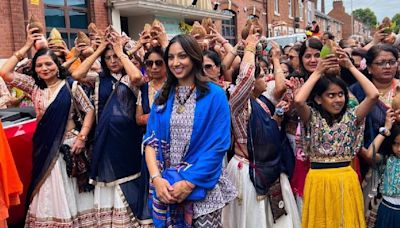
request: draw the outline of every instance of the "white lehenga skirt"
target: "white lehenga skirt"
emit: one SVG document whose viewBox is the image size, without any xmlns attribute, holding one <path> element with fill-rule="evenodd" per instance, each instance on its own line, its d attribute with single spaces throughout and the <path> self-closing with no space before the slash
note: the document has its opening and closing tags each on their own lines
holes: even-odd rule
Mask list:
<svg viewBox="0 0 400 228">
<path fill-rule="evenodd" d="M 65 228 L 74 227 L 94 227 L 97 222 L 95 217 L 93 192 L 89 192 L 79 193 L 79 191 L 76 179 L 68 177 L 66 170 L 66 164 L 61 153 L 60 153 L 55 164 L 44 182 L 37 193 L 34 196 L 29 208 L 27 215 L 25 227 L 31 227 L 35 228 L 42 227 L 61 227 Z M 74 141 L 75 137 L 64 139 L 64 144 L 72 145 Z"/>
<path fill-rule="evenodd" d="M 248 161 L 235 155 L 228 164 L 227 170 L 229 177 L 234 183 L 239 192 L 237 198 L 226 206 L 223 210 L 223 227 L 230 228 L 248 228 L 252 227 L 259 228 L 269 228 L 273 227 L 278 228 L 300 228 L 301 226 L 300 217 L 298 213 L 297 206 L 286 174 L 280 174 L 280 180 L 285 207 L 287 214 L 282 216 L 274 223 L 273 218 L 268 199 L 261 200 L 257 200 L 257 195 L 254 187 L 250 179 L 249 172 L 249 165 Z"/>
<path fill-rule="evenodd" d="M 131 211 L 129 206 L 126 201 L 122 191 L 119 185 L 109 186 L 101 186 L 98 184 L 95 188 L 95 206 L 99 219 L 96 227 L 107 228 L 128 228 L 139 227 L 141 226 L 139 222 Z"/>
</svg>

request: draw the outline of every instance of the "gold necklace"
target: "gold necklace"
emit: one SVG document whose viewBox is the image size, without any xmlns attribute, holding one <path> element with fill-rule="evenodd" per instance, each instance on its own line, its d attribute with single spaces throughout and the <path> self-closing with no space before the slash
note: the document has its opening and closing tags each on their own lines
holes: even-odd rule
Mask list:
<svg viewBox="0 0 400 228">
<path fill-rule="evenodd" d="M 178 106 L 177 111 L 178 114 L 182 114 L 185 110 L 185 105 L 187 101 L 193 92 L 195 88 L 195 84 L 193 84 L 190 88 L 189 92 L 182 98 L 179 94 L 178 87 L 177 85 L 176 90 L 176 98 L 178 102 Z"/>
</svg>

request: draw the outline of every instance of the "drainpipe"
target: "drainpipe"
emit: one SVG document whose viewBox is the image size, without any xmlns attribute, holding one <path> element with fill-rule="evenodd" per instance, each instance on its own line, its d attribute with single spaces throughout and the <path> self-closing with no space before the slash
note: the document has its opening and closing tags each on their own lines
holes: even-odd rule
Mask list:
<svg viewBox="0 0 400 228">
<path fill-rule="evenodd" d="M 269 28 L 268 23 L 269 25 L 268 16 L 268 0 L 263 0 L 265 3 L 265 9 L 266 15 L 265 13 L 266 25 L 266 37 L 269 37 Z"/>
</svg>

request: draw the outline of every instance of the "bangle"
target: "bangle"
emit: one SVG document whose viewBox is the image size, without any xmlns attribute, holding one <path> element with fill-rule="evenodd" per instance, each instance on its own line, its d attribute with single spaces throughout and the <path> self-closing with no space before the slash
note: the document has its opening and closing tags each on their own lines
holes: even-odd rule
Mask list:
<svg viewBox="0 0 400 228">
<path fill-rule="evenodd" d="M 77 139 L 81 140 L 85 142 L 87 141 L 87 136 L 80 133 L 79 133 L 77 137 Z"/>
<path fill-rule="evenodd" d="M 254 55 L 256 53 L 256 49 L 255 46 L 251 45 L 249 45 L 245 47 L 244 51 L 252 52 Z"/>
<path fill-rule="evenodd" d="M 278 70 L 274 70 L 274 74 L 283 73 L 285 72 L 281 69 Z"/>
<path fill-rule="evenodd" d="M 223 46 L 228 43 L 230 42 L 226 40 L 225 40 L 220 44 Z"/>
<path fill-rule="evenodd" d="M 157 177 L 161 177 L 161 174 L 159 173 L 156 174 L 150 177 L 150 183 L 154 183 L 153 182 Z"/>
<path fill-rule="evenodd" d="M 17 50 L 14 54 L 14 56 L 18 59 L 16 60 L 20 61 L 25 57 L 18 51 Z"/>
</svg>

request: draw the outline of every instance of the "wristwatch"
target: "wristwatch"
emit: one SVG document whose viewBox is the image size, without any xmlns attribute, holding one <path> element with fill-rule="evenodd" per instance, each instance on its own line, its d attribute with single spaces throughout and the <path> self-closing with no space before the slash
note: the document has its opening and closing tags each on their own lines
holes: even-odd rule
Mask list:
<svg viewBox="0 0 400 228">
<path fill-rule="evenodd" d="M 81 140 L 85 142 L 87 141 L 87 136 L 82 134 L 78 134 L 77 139 Z"/>
<path fill-rule="evenodd" d="M 389 137 L 391 133 L 390 132 L 386 127 L 380 127 L 379 130 L 379 134 L 383 135 L 385 137 Z"/>
</svg>

